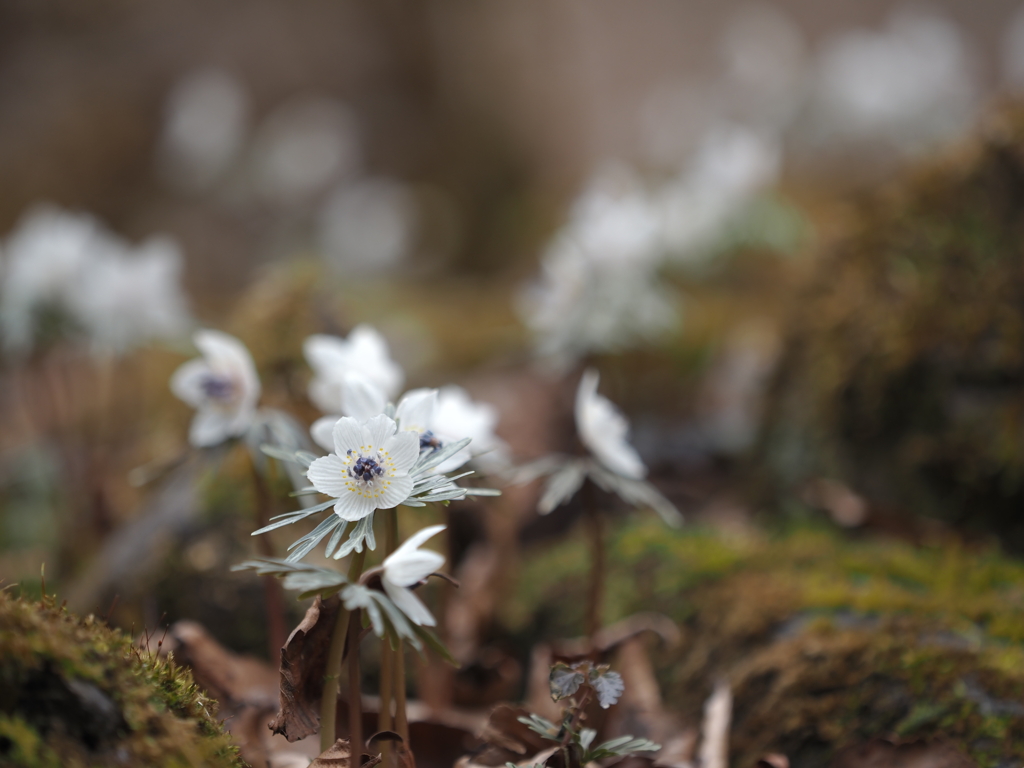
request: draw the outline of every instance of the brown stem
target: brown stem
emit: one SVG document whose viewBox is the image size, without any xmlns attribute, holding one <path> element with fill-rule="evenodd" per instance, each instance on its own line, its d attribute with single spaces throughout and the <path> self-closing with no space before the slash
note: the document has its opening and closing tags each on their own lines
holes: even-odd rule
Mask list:
<svg viewBox="0 0 1024 768">
<path fill-rule="evenodd" d="M 325 679 L 321 697 L 320 721 L 321 753 L 335 744 L 336 730 L 337 699 L 340 688 L 340 679 L 347 638 L 349 634 L 350 616 L 342 605 L 339 611 L 332 634 L 325 671 Z M 353 554 L 349 567 L 348 578 L 349 583 L 356 583 L 363 569 L 366 553 L 365 549 L 361 552 Z M 354 636 L 356 645 L 358 642 L 358 629 Z"/>
<path fill-rule="evenodd" d="M 362 712 L 359 641 L 361 625 L 360 618 L 361 611 L 357 609 L 351 612 L 349 620 L 348 678 L 349 688 L 349 734 L 351 754 L 351 759 L 357 767 L 361 764 L 361 757 L 363 749 L 362 724 Z"/>
<path fill-rule="evenodd" d="M 409 747 L 409 732 L 406 707 L 406 682 L 404 648 L 404 644 L 400 639 L 398 648 L 394 655 L 395 673 L 394 687 L 396 703 L 395 724 L 396 730 L 402 737 L 406 746 Z"/>
<path fill-rule="evenodd" d="M 564 750 L 567 747 L 578 728 L 585 708 L 591 696 L 592 691 L 590 687 L 586 686 L 580 699 L 574 710 L 572 718 L 563 735 L 561 745 Z"/>
<path fill-rule="evenodd" d="M 589 481 L 585 487 L 583 496 L 585 505 L 586 524 L 590 542 L 592 555 L 591 569 L 588 587 L 586 630 L 588 638 L 592 641 L 603 623 L 602 611 L 604 598 L 606 570 L 606 557 L 604 520 L 596 505 L 593 491 Z"/>
<path fill-rule="evenodd" d="M 349 613 L 343 606 L 340 605 L 331 638 L 326 665 L 324 685 L 321 697 L 320 720 L 321 753 L 334 746 L 336 735 L 337 700 L 339 689 L 339 680 L 349 623 Z"/>
</svg>

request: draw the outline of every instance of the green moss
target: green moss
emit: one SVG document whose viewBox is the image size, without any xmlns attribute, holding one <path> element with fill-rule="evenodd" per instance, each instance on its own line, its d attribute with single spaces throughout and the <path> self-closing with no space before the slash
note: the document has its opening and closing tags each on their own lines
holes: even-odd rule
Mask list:
<svg viewBox="0 0 1024 768">
<path fill-rule="evenodd" d="M 46 768 L 53 766 L 143 765 L 150 766 L 243 766 L 231 741 L 216 719 L 216 704 L 198 690 L 188 671 L 133 646 L 131 639 L 123 633 L 109 628 L 91 616 L 81 619 L 68 613 L 49 596 L 38 602 L 15 598 L 7 591 L 0 591 L 0 765 Z"/>
<path fill-rule="evenodd" d="M 984 767 L 1024 756 L 1024 565 L 989 549 L 972 550 L 949 541 L 916 547 L 898 541 L 874 539 L 846 540 L 828 530 L 800 529 L 779 536 L 755 535 L 733 538 L 698 528 L 669 531 L 654 520 L 634 520 L 619 526 L 611 546 L 606 609 L 609 622 L 639 610 L 656 609 L 674 618 L 685 630 L 682 647 L 659 658 L 660 676 L 669 705 L 696 722 L 715 679 L 725 674 L 733 683 L 736 701 L 732 746 L 733 765 L 750 765 L 767 752 L 782 751 L 796 766 L 819 764 L 840 747 L 881 735 L 948 739 Z M 565 608 L 581 602 L 566 595 L 584 595 L 588 564 L 582 535 L 544 551 L 523 570 L 522 589 L 507 607 L 511 619 L 537 612 L 568 637 L 581 633 L 582 616 Z"/>
<path fill-rule="evenodd" d="M 846 236 L 822 252 L 815 278 L 794 303 L 788 322 L 787 341 L 761 451 L 774 498 L 818 476 L 840 479 L 882 506 L 936 515 L 957 523 L 996 532 L 1015 548 L 1024 544 L 1024 391 L 1024 108 L 1017 106 L 995 115 L 972 142 L 953 155 L 930 163 L 863 201 Z"/>
</svg>

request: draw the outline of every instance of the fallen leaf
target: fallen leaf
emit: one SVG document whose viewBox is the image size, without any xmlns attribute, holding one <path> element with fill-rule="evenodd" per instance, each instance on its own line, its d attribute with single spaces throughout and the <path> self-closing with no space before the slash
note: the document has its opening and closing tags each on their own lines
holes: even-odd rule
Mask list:
<svg viewBox="0 0 1024 768">
<path fill-rule="evenodd" d="M 300 624 L 292 631 L 282 649 L 280 672 L 280 710 L 270 724 L 271 730 L 292 742 L 318 732 L 320 727 L 320 706 L 331 636 L 340 606 L 340 599 L 335 595 L 325 601 L 318 596 L 309 608 Z"/>
<path fill-rule="evenodd" d="M 790 761 L 784 754 L 772 753 L 764 756 L 755 764 L 755 768 L 790 768 Z"/>
<path fill-rule="evenodd" d="M 350 745 L 348 739 L 337 739 L 333 745 L 323 752 L 310 764 L 310 768 L 350 768 L 351 752 Z"/>
</svg>

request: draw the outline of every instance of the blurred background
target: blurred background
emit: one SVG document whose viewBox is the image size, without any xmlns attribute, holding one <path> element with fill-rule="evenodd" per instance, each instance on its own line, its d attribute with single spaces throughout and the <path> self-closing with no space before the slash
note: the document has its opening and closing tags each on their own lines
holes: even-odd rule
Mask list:
<svg viewBox="0 0 1024 768">
<path fill-rule="evenodd" d="M 1024 87 L 1024 6 L 1015 0 L 697 2 L 554 0 L 163 3 L 1 0 L 0 28 L 0 581 L 38 592 L 44 562 L 48 589 L 127 628 L 195 618 L 234 650 L 267 655 L 260 584 L 228 567 L 252 554 L 253 498 L 244 456 L 225 447 L 196 455 L 186 447 L 190 412 L 166 387 L 172 371 L 192 355 L 191 332 L 211 326 L 239 336 L 254 352 L 265 402 L 307 425 L 319 415 L 308 399 L 301 341 L 312 332 L 345 335 L 360 322 L 379 328 L 412 386 L 458 383 L 500 412 L 498 431 L 518 462 L 573 446 L 572 397 L 583 365 L 600 367 L 603 391 L 625 411 L 654 482 L 695 525 L 749 537 L 755 527 L 800 521 L 852 536 L 882 531 L 914 546 L 944 536 L 1019 552 L 1024 543 L 1024 322 L 1022 121 L 1012 104 Z M 452 647 L 484 672 L 461 689 L 464 704 L 522 693 L 520 641 L 578 631 L 582 616 L 553 611 L 537 586 L 506 597 L 519 565 L 475 545 L 535 553 L 576 526 L 577 505 L 536 518 L 537 489 L 528 487 L 453 513 L 448 548 L 453 570 L 481 587 L 447 606 Z M 501 637 L 497 656 L 480 650 Z"/>
</svg>

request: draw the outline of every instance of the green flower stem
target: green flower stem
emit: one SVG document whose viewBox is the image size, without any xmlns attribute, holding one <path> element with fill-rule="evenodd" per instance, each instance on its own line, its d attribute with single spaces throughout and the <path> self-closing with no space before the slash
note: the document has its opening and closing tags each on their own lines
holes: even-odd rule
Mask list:
<svg viewBox="0 0 1024 768">
<path fill-rule="evenodd" d="M 337 702 L 342 663 L 350 622 L 349 613 L 342 605 L 339 609 L 331 639 L 325 671 L 325 682 L 321 699 L 321 717 L 320 721 L 321 753 L 334 745 L 336 738 L 336 724 Z M 357 581 L 362 572 L 366 553 L 365 549 L 352 555 L 348 576 L 350 582 Z M 353 637 L 358 639 L 358 625 Z"/>
</svg>

